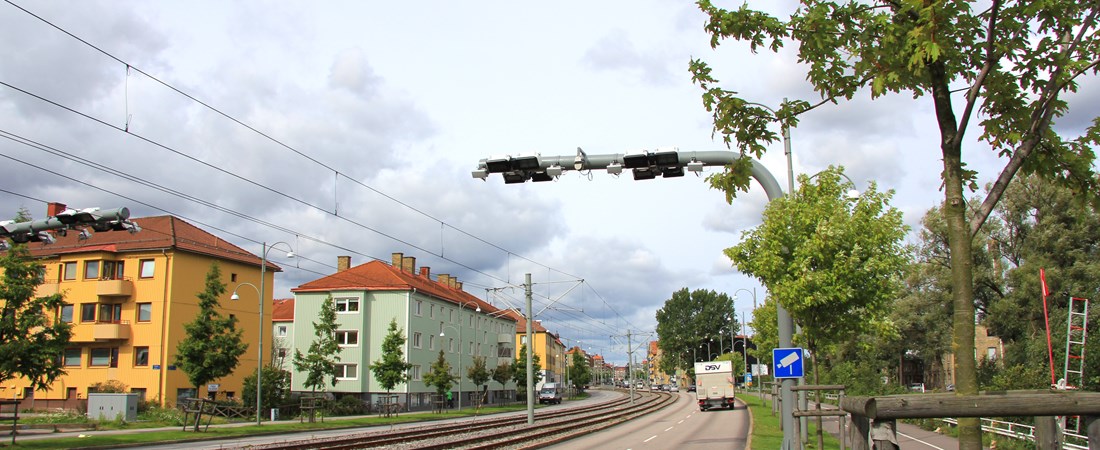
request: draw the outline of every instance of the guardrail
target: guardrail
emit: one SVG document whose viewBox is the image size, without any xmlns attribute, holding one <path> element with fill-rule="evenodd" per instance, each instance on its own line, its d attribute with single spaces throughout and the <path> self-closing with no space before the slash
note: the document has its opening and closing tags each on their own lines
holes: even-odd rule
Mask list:
<svg viewBox="0 0 1100 450">
<path fill-rule="evenodd" d="M 1036 441 L 1035 427 L 1030 425 L 984 418 L 980 419 L 983 432 L 988 432 L 1020 440 Z M 1077 444 L 1076 442 L 1088 443 L 1088 436 L 1078 434 L 1064 431 L 1063 434 L 1067 440 L 1062 444 L 1064 449 L 1079 450 L 1089 450 L 1089 446 Z M 950 418 L 944 418 L 939 420 L 946 423 L 957 425 L 958 421 Z"/>
<path fill-rule="evenodd" d="M 1043 391 L 1002 391 L 998 392 L 984 392 L 975 396 L 964 396 L 953 393 L 941 394 L 913 394 L 873 397 L 848 397 L 841 400 L 840 407 L 852 415 L 852 425 L 848 433 L 853 450 L 883 449 L 897 449 L 896 419 L 918 418 L 929 418 L 1034 417 L 1036 425 L 1034 429 L 1036 448 L 1040 450 L 1053 450 L 1063 448 L 1064 438 L 1056 421 L 1056 416 L 1081 416 L 1084 425 L 1091 450 L 1100 444 L 1100 393 L 1090 392 Z"/>
</svg>

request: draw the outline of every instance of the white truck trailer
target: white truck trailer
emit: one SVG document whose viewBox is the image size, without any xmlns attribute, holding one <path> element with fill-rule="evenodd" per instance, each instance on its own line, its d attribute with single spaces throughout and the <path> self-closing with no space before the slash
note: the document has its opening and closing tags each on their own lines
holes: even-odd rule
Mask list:
<svg viewBox="0 0 1100 450">
<path fill-rule="evenodd" d="M 698 404 L 701 411 L 719 407 L 734 408 L 735 404 L 735 391 L 733 367 L 731 361 L 712 361 L 695 363 L 696 389 Z"/>
</svg>

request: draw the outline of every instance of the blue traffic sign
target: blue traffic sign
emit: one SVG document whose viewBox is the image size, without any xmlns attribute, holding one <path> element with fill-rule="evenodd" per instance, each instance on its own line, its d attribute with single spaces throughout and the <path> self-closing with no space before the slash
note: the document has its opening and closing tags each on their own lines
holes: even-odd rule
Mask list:
<svg viewBox="0 0 1100 450">
<path fill-rule="evenodd" d="M 800 378 L 804 377 L 804 352 L 802 348 L 775 348 L 773 351 L 773 359 L 775 366 L 775 374 L 774 378 L 778 379 L 789 378 Z"/>
</svg>

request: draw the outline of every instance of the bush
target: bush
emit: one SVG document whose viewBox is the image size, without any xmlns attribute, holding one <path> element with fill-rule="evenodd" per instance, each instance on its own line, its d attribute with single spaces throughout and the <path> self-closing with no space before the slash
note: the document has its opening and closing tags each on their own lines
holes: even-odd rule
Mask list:
<svg viewBox="0 0 1100 450">
<path fill-rule="evenodd" d="M 129 389 L 127 385 L 118 380 L 109 380 L 105 382 L 97 382 L 89 387 L 89 393 L 127 393 Z"/>
<path fill-rule="evenodd" d="M 328 404 L 327 410 L 330 415 L 337 416 L 358 415 L 367 414 L 367 404 L 354 395 L 348 395 L 350 396 L 345 396 L 334 402 Z"/>
</svg>

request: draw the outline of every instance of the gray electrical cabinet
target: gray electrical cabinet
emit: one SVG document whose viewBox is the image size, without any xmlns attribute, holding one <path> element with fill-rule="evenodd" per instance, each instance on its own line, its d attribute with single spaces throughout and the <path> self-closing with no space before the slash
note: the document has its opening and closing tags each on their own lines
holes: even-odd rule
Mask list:
<svg viewBox="0 0 1100 450">
<path fill-rule="evenodd" d="M 90 393 L 88 396 L 88 410 L 87 414 L 90 419 L 97 420 L 122 420 L 128 422 L 136 421 L 137 415 L 137 409 L 139 398 L 139 394 L 135 393 Z"/>
</svg>

